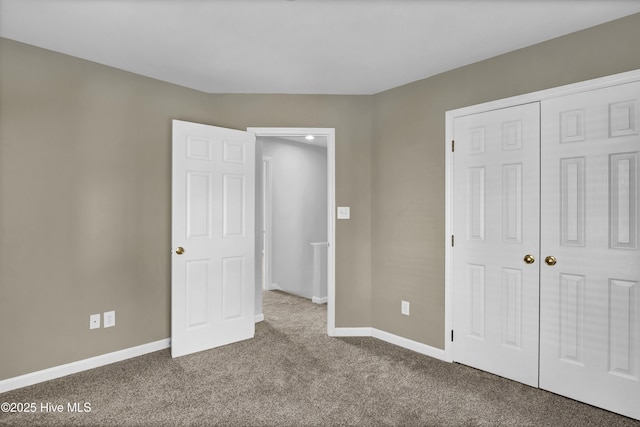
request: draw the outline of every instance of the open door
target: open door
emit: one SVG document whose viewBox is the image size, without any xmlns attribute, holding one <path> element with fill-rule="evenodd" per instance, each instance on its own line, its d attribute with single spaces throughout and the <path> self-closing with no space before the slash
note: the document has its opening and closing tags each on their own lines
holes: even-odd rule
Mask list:
<svg viewBox="0 0 640 427">
<path fill-rule="evenodd" d="M 255 169 L 255 137 L 253 133 L 181 121 L 173 120 L 172 216 L 172 358 L 254 337 L 254 287 Z"/>
</svg>

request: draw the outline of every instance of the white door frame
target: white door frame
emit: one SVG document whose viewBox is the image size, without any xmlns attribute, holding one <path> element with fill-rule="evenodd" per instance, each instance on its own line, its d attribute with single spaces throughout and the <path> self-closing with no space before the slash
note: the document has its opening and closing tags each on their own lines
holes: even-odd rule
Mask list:
<svg viewBox="0 0 640 427">
<path fill-rule="evenodd" d="M 272 290 L 271 273 L 272 269 L 271 255 L 272 251 L 272 223 L 271 219 L 272 211 L 272 194 L 271 157 L 267 157 L 263 156 L 263 169 L 262 173 L 263 179 L 263 195 L 262 211 L 264 225 L 263 236 L 263 246 L 264 250 L 263 257 L 264 266 L 263 275 L 264 290 Z"/>
<path fill-rule="evenodd" d="M 444 360 L 453 362 L 453 345 L 452 341 L 453 323 L 453 287 L 452 283 L 453 271 L 453 253 L 451 243 L 453 216 L 452 204 L 453 198 L 453 165 L 452 144 L 454 132 L 454 119 L 464 116 L 554 98 L 571 94 L 593 90 L 640 80 L 640 69 L 567 85 L 526 94 L 447 111 L 445 117 L 446 122 L 445 139 L 445 326 L 444 335 L 445 341 Z"/>
<path fill-rule="evenodd" d="M 258 137 L 301 136 L 312 135 L 326 137 L 327 141 L 327 235 L 328 247 L 327 260 L 327 334 L 330 336 L 335 336 L 335 251 L 335 213 L 336 209 L 335 196 L 335 128 L 294 128 L 248 127 L 247 131 L 252 132 Z"/>
</svg>

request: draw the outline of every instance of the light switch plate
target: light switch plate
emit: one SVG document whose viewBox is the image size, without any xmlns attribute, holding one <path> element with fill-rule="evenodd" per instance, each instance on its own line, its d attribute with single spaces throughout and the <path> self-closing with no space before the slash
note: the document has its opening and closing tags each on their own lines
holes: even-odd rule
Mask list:
<svg viewBox="0 0 640 427">
<path fill-rule="evenodd" d="M 340 219 L 350 219 L 350 207 L 337 207 L 337 218 Z"/>
</svg>

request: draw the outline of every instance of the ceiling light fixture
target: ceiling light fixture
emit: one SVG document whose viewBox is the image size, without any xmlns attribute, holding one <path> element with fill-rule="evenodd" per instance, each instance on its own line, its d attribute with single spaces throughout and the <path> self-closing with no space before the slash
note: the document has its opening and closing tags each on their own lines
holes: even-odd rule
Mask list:
<svg viewBox="0 0 640 427">
<path fill-rule="evenodd" d="M 312 135 L 308 135 L 304 137 L 306 138 L 305 139 L 310 141 L 315 139 L 316 138 Z"/>
</svg>

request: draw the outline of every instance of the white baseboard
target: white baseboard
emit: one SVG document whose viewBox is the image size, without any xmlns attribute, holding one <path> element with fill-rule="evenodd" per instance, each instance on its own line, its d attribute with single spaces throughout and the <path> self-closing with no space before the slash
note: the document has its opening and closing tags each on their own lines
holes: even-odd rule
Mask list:
<svg viewBox="0 0 640 427">
<path fill-rule="evenodd" d="M 372 336 L 372 328 L 368 327 L 359 327 L 351 328 L 339 327 L 334 328 L 334 335 L 332 336 L 339 337 L 368 337 Z"/>
<path fill-rule="evenodd" d="M 317 297 L 313 296 L 312 298 L 312 302 L 318 304 L 323 304 L 327 303 L 328 299 L 328 297 L 327 296 L 323 297 Z"/>
<path fill-rule="evenodd" d="M 121 350 L 86 359 L 42 370 L 15 377 L 0 381 L 0 393 L 6 392 L 16 389 L 47 381 L 109 364 L 140 356 L 149 353 L 165 349 L 171 347 L 171 339 L 165 339 L 142 345 Z"/>
<path fill-rule="evenodd" d="M 269 290 L 276 290 L 283 291 L 283 290 L 277 283 L 273 282 L 270 287 Z"/>
<path fill-rule="evenodd" d="M 352 328 L 336 327 L 333 336 L 338 337 L 372 337 L 428 356 L 444 361 L 451 361 L 446 358 L 445 350 L 440 349 L 386 332 L 375 328 L 365 327 Z"/>
<path fill-rule="evenodd" d="M 264 314 L 262 313 L 258 314 L 255 314 L 254 317 L 254 322 L 257 323 L 264 321 Z"/>
<path fill-rule="evenodd" d="M 417 352 L 443 361 L 448 361 L 445 355 L 445 350 L 436 348 L 425 344 L 392 334 L 387 332 L 372 328 L 372 335 L 373 337 L 392 344 Z"/>
</svg>

